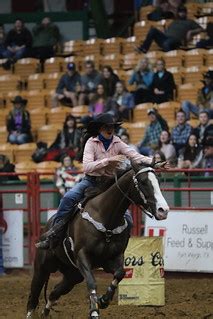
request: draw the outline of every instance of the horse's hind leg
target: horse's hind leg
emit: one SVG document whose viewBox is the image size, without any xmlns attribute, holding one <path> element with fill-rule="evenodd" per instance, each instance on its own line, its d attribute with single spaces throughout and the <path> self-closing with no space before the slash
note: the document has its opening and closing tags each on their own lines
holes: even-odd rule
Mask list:
<svg viewBox="0 0 213 319">
<path fill-rule="evenodd" d="M 124 278 L 125 274 L 125 272 L 123 266 L 123 256 L 119 256 L 121 257 L 115 261 L 114 261 L 113 265 L 110 263 L 111 272 L 114 274 L 113 279 L 110 285 L 107 289 L 106 293 L 99 298 L 99 305 L 101 309 L 107 308 L 112 300 L 114 296 L 115 292 L 120 281 Z M 109 273 L 109 268 L 108 271 Z"/>
<path fill-rule="evenodd" d="M 66 294 L 70 292 L 76 284 L 82 282 L 84 278 L 83 277 L 77 269 L 68 267 L 66 270 L 63 270 L 63 278 L 54 288 L 52 292 L 51 292 L 49 296 L 48 301 L 43 312 L 44 317 L 45 316 L 49 316 L 48 315 L 52 307 L 55 303 L 61 296 Z"/>
</svg>

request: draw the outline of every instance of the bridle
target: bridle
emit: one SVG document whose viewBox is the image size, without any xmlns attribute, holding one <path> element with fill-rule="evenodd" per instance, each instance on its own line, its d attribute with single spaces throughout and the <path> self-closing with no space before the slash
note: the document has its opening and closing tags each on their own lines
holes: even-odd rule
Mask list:
<svg viewBox="0 0 213 319">
<path fill-rule="evenodd" d="M 139 187 L 139 185 L 137 177 L 138 176 L 143 173 L 147 172 L 151 172 L 155 174 L 155 172 L 153 168 L 149 167 L 146 167 L 141 169 L 135 174 L 134 174 L 132 178 L 133 178 L 134 185 L 136 189 L 140 195 L 141 198 L 143 199 L 144 203 L 147 203 L 145 196 Z M 121 188 L 118 183 L 118 178 L 116 172 L 115 175 L 115 179 L 116 185 L 117 187 L 124 196 L 126 198 L 133 204 L 138 206 L 141 207 L 144 213 L 151 218 L 154 218 L 154 215 L 150 213 L 146 208 L 141 205 L 137 205 Z"/>
</svg>

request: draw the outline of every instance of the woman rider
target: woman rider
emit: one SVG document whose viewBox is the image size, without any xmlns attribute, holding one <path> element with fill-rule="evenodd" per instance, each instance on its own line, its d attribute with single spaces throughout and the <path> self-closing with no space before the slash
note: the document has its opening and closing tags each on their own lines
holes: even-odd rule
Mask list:
<svg viewBox="0 0 213 319">
<path fill-rule="evenodd" d="M 48 232 L 42 235 L 42 240 L 36 244 L 36 248 L 46 249 L 50 248 L 53 240 L 56 239 L 57 235 L 62 229 L 64 227 L 66 218 L 68 215 L 73 213 L 73 209 L 76 204 L 83 199 L 85 190 L 89 187 L 95 187 L 97 184 L 97 178 L 101 176 L 113 177 L 116 169 L 121 163 L 125 161 L 126 157 L 135 161 L 144 163 L 149 165 L 153 163 L 151 157 L 143 156 L 123 142 L 114 133 L 115 128 L 122 123 L 115 122 L 111 114 L 103 113 L 98 115 L 95 120 L 89 123 L 87 131 L 91 136 L 86 142 L 83 155 L 83 169 L 86 176 L 70 190 L 65 194 L 61 201 L 55 217 L 55 224 Z M 165 162 L 158 165 L 158 167 L 164 167 L 166 163 Z"/>
</svg>

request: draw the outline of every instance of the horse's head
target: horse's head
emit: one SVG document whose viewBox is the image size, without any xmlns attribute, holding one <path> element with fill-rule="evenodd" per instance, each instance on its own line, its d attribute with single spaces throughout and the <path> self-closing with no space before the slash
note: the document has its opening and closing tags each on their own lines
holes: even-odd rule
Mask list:
<svg viewBox="0 0 213 319">
<path fill-rule="evenodd" d="M 137 201 L 143 206 L 146 211 L 151 213 L 158 220 L 162 220 L 167 218 L 168 210 L 169 212 L 169 207 L 165 199 L 162 194 L 160 189 L 158 180 L 152 167 L 146 166 L 143 164 L 138 164 L 132 161 L 132 167 L 135 173 L 133 177 L 135 187 L 138 193 L 137 197 Z"/>
</svg>

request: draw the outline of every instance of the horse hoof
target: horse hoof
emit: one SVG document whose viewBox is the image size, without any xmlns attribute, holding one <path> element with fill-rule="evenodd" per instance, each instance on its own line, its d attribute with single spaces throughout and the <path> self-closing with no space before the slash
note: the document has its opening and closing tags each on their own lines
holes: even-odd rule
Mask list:
<svg viewBox="0 0 213 319">
<path fill-rule="evenodd" d="M 109 306 L 109 302 L 108 302 L 105 300 L 104 300 L 103 296 L 102 296 L 98 298 L 98 304 L 101 309 L 105 309 Z"/>
<path fill-rule="evenodd" d="M 50 309 L 45 308 L 42 313 L 42 318 L 48 317 L 49 313 L 50 313 Z"/>
<path fill-rule="evenodd" d="M 26 319 L 32 319 L 33 317 L 34 310 L 30 311 L 28 311 L 26 317 Z"/>
<path fill-rule="evenodd" d="M 100 319 L 99 313 L 95 310 L 91 312 L 89 319 Z"/>
</svg>

